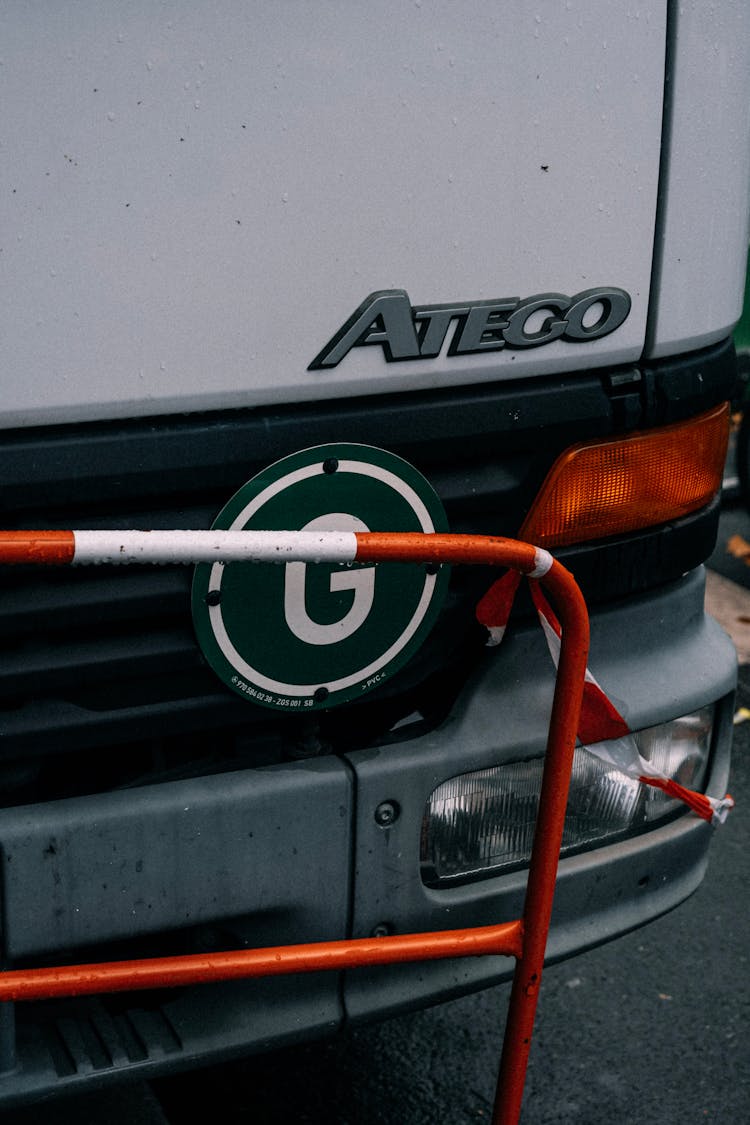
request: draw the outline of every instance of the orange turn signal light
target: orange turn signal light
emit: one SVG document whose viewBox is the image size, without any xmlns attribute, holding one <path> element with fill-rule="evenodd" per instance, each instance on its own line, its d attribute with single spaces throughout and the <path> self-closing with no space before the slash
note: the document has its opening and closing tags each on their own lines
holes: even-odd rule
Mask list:
<svg viewBox="0 0 750 1125">
<path fill-rule="evenodd" d="M 595 439 L 569 447 L 553 464 L 519 533 L 519 538 L 548 548 L 619 535 L 678 519 L 708 504 L 721 486 L 729 432 L 729 403 L 724 403 L 688 421 L 609 439 Z"/>
</svg>

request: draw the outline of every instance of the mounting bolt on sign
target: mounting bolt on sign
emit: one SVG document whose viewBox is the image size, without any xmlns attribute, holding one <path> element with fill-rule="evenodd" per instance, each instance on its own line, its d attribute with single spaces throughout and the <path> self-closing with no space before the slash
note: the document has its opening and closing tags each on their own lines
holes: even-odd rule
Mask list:
<svg viewBox="0 0 750 1125">
<path fill-rule="evenodd" d="M 307 712 L 333 707 L 358 697 L 383 683 L 417 651 L 432 628 L 446 594 L 450 566 L 428 567 L 406 562 L 379 568 L 376 564 L 326 562 L 313 565 L 295 561 L 283 563 L 207 563 L 196 566 L 192 599 L 193 619 L 201 651 L 222 681 L 243 698 L 276 710 Z M 245 530 L 345 532 L 389 531 L 430 533 L 448 531 L 444 509 L 432 486 L 414 467 L 388 451 L 357 444 L 331 444 L 300 451 L 273 464 L 245 484 L 227 503 L 213 523 L 213 530 Z"/>
</svg>

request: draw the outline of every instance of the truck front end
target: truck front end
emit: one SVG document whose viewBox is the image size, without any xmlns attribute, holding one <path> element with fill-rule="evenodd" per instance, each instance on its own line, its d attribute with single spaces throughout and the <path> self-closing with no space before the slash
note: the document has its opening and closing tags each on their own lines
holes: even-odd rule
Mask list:
<svg viewBox="0 0 750 1125">
<path fill-rule="evenodd" d="M 653 767 L 690 789 L 723 798 L 728 776 L 736 660 L 730 641 L 705 613 L 703 564 L 713 549 L 735 362 L 730 336 L 741 307 L 747 238 L 750 9 L 646 2 L 637 12 L 584 0 L 565 6 L 267 4 L 161 8 L 99 4 L 17 6 L 4 12 L 3 264 L 8 280 L 0 443 L 5 527 L 154 529 L 232 527 L 278 496 L 277 483 L 319 464 L 314 487 L 341 489 L 320 511 L 303 502 L 281 506 L 293 531 L 332 515 L 349 530 L 385 530 L 361 480 L 346 491 L 341 466 L 361 456 L 413 492 L 429 481 L 435 529 L 526 538 L 559 556 L 583 588 L 592 618 L 591 668 Z M 332 660 L 399 614 L 376 572 L 286 572 L 278 597 L 262 588 L 251 605 L 276 672 L 217 675 L 217 642 L 195 635 L 192 613 L 216 620 L 218 586 L 207 571 L 100 568 L 7 571 L 1 588 L 0 741 L 3 959 L 5 969 L 474 926 L 520 914 L 555 671 L 530 603 L 520 597 L 503 644 L 493 648 L 475 610 L 497 575 L 478 567 L 419 579 L 442 589 L 442 608 L 387 676 L 363 657 L 361 680 L 331 670 L 295 707 L 290 634 Z M 487 958 L 19 1006 L 3 1010 L 0 1102 L 7 1104 L 278 1046 L 478 989 L 510 975 L 511 959 Z M 577 752 L 548 955 L 559 960 L 645 923 L 681 902 L 704 878 L 712 828 L 672 796 L 630 778 L 581 747 Z"/>
</svg>

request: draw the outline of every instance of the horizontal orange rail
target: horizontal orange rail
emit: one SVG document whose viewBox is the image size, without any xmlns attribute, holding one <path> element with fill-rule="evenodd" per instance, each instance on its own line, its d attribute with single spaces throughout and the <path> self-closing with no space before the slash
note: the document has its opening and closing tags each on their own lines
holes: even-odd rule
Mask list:
<svg viewBox="0 0 750 1125">
<path fill-rule="evenodd" d="M 523 925 L 521 919 L 497 925 L 431 933 L 424 933 L 295 945 L 209 954 L 191 955 L 24 970 L 10 970 L 0 974 L 0 1000 L 27 1000 L 204 983 L 221 980 L 281 975 L 322 970 L 342 970 L 365 966 L 483 955 L 521 956 Z"/>
</svg>

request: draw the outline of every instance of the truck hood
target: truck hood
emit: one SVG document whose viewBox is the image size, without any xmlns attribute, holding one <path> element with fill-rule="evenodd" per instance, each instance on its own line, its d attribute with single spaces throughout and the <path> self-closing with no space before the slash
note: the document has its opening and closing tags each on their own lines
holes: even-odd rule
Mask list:
<svg viewBox="0 0 750 1125">
<path fill-rule="evenodd" d="M 665 4 L 603 5 L 595 1 L 528 6 L 446 2 L 432 4 L 226 4 L 222 7 L 102 3 L 9 5 L 2 16 L 3 189 L 2 212 L 5 322 L 0 426 L 11 427 L 355 396 L 541 375 L 636 361 L 644 350 L 657 216 L 667 28 Z M 384 314 L 373 293 L 388 296 L 395 321 Z"/>
</svg>

